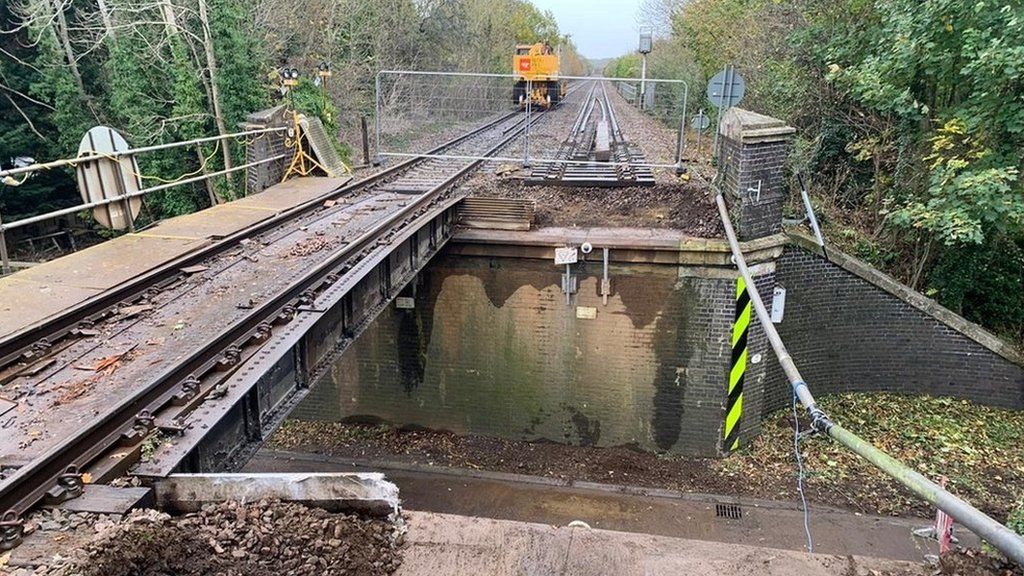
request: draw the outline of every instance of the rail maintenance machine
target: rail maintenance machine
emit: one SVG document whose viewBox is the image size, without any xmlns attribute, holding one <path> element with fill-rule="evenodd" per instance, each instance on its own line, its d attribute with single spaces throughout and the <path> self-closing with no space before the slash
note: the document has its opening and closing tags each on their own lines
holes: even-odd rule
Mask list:
<svg viewBox="0 0 1024 576">
<path fill-rule="evenodd" d="M 546 108 L 557 106 L 565 94 L 566 89 L 564 81 L 559 80 L 559 57 L 546 41 L 530 45 L 517 45 L 513 59 L 513 71 L 515 78 L 512 97 L 513 103 L 524 109 L 528 102 L 535 106 Z"/>
</svg>

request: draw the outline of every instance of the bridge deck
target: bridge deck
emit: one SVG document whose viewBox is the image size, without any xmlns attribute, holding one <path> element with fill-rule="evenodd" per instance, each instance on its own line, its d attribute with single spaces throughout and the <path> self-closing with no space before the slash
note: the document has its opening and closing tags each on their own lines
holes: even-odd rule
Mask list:
<svg viewBox="0 0 1024 576">
<path fill-rule="evenodd" d="M 74 341 L 39 365 L 31 366 L 2 387 L 2 397 L 17 404 L 0 418 L 0 467 L 25 464 L 79 429 L 137 387 L 196 350 L 245 313 L 254 304 L 288 286 L 294 278 L 407 204 L 411 196 L 365 191 L 340 199 L 336 203 L 204 261 L 209 268 L 182 279 L 149 300 L 152 309 L 126 312 L 99 325 L 100 334 Z M 19 273 L 6 281 L 0 297 L 5 303 L 5 318 L 16 318 L 20 307 L 26 308 L 51 299 L 49 294 L 21 295 L 18 304 L 7 304 L 7 295 L 16 293 L 19 285 L 41 286 L 68 277 L 61 289 L 79 299 L 129 278 L 231 230 L 240 229 L 245 223 L 326 193 L 340 185 L 337 180 L 321 179 L 289 182 L 235 206 L 223 206 L 172 221 L 117 243 L 107 243 L 36 269 L 28 280 Z M 67 300 L 48 308 L 52 313 L 79 300 Z M 135 267 L 113 262 L 107 262 L 119 258 Z M 32 310 L 33 317 L 42 317 L 43 312 Z"/>
<path fill-rule="evenodd" d="M 217 238 L 227 236 L 283 211 L 322 195 L 346 183 L 348 178 L 297 178 L 274 186 L 263 192 L 195 213 L 169 219 L 138 233 L 127 234 L 103 243 L 7 276 L 0 278 L 0 335 L 11 333 L 68 309 L 94 295 L 144 273 L 178 257 L 207 245 Z"/>
</svg>

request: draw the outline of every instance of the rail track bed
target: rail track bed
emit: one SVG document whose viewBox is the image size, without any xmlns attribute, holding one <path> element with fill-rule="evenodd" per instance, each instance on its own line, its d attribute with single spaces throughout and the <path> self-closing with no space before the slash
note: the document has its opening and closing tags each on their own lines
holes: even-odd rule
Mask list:
<svg viewBox="0 0 1024 576">
<path fill-rule="evenodd" d="M 410 159 L 353 184 L 349 184 L 153 270 L 45 320 L 0 338 L 0 394 L 17 408 L 6 412 L 0 423 L 0 538 L 6 547 L 16 541 L 24 513 L 44 499 L 58 501 L 80 494 L 84 480 L 101 483 L 125 474 L 141 458 L 146 442 L 158 434 L 181 434 L 190 428 L 190 416 L 204 403 L 224 395 L 223 384 L 228 376 L 303 314 L 318 314 L 318 299 L 364 261 L 388 248 L 405 227 L 458 196 L 457 185 L 483 161 L 425 157 Z M 492 156 L 516 139 L 528 122 L 541 121 L 546 114 L 533 114 L 529 120 L 520 111 L 502 115 L 430 152 L 452 156 Z"/>
<path fill-rule="evenodd" d="M 588 93 L 568 134 L 555 153 L 553 161 L 538 162 L 531 174 L 525 180 L 526 184 L 588 187 L 612 187 L 655 186 L 655 176 L 640 147 L 626 139 L 617 121 L 613 103 L 607 91 L 605 81 L 593 81 L 590 86 Z"/>
</svg>

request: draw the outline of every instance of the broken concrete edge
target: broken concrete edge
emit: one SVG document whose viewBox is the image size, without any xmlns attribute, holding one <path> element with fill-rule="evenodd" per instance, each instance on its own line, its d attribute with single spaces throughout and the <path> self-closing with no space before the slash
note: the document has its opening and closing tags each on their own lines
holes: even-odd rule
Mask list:
<svg viewBox="0 0 1024 576">
<path fill-rule="evenodd" d="M 932 299 L 902 283 L 867 263 L 843 252 L 830 245 L 826 248 L 829 261 L 844 270 L 896 297 L 1003 358 L 1017 365 L 1024 366 L 1024 353 L 985 329 L 944 307 Z M 794 231 L 786 231 L 787 244 L 812 253 L 824 259 L 825 255 L 816 239 L 802 232 Z"/>
<path fill-rule="evenodd" d="M 401 508 L 397 486 L 386 480 L 383 473 L 369 472 L 365 473 L 250 473 L 174 474 L 154 482 L 156 505 L 162 510 L 183 513 L 199 511 L 204 505 L 228 501 L 251 502 L 263 500 L 278 500 L 298 503 L 332 512 L 353 512 L 383 517 L 398 513 Z"/>
<path fill-rule="evenodd" d="M 781 120 L 744 109 L 734 107 L 727 110 L 723 116 L 720 133 L 725 137 L 744 144 L 752 144 L 774 142 L 788 139 L 797 130 Z"/>
</svg>

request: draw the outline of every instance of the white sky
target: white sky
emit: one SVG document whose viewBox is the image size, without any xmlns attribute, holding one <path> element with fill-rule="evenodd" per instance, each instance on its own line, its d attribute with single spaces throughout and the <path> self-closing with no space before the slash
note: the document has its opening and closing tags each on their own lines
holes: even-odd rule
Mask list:
<svg viewBox="0 0 1024 576">
<path fill-rule="evenodd" d="M 541 10 L 550 10 L 554 15 L 563 34 L 570 34 L 582 55 L 589 58 L 602 58 L 618 56 L 636 49 L 638 40 L 638 26 L 636 18 L 640 0 L 531 0 Z"/>
</svg>

